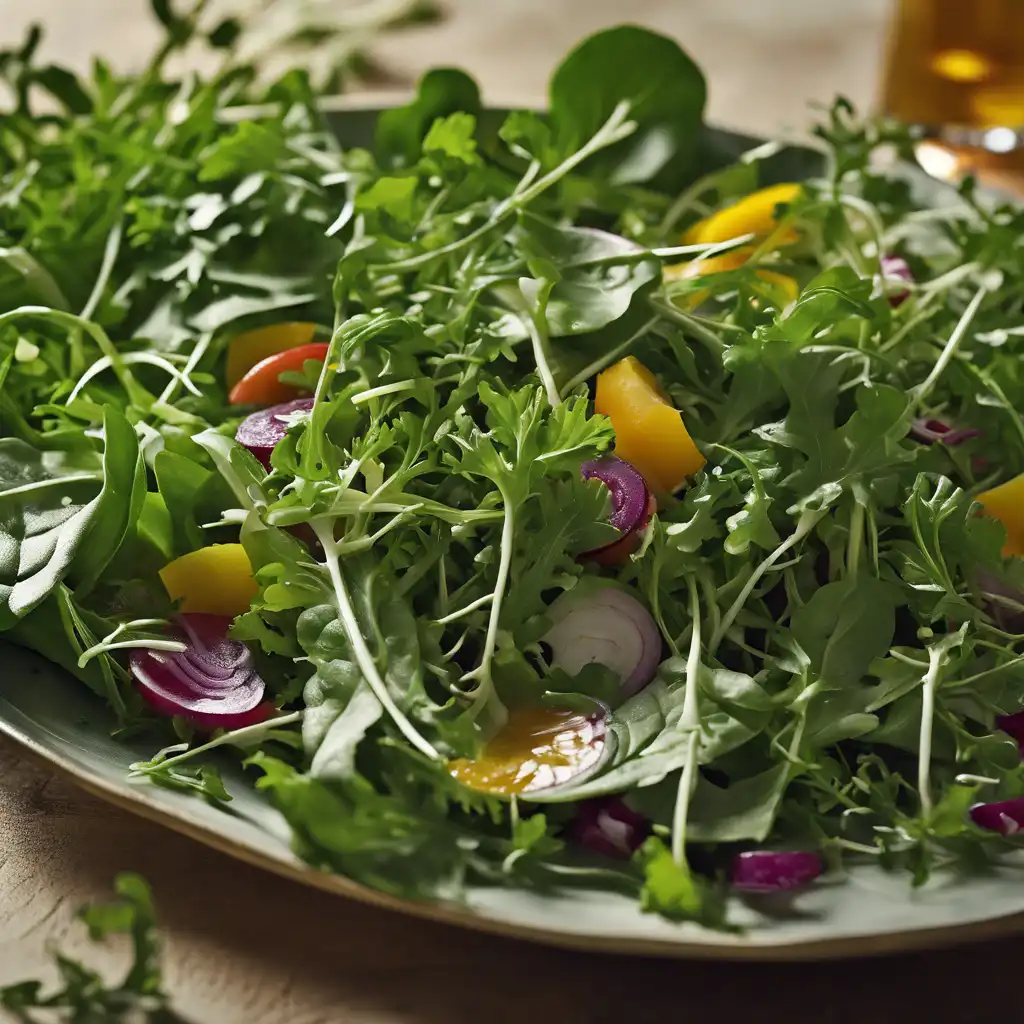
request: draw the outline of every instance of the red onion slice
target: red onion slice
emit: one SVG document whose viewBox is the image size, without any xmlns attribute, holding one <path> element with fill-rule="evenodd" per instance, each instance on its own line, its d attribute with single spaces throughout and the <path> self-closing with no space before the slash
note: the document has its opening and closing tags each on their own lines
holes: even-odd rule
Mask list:
<svg viewBox="0 0 1024 1024">
<path fill-rule="evenodd" d="M 595 582 L 581 583 L 558 598 L 548 611 L 553 624 L 543 640 L 553 649 L 553 665 L 574 676 L 590 663 L 604 664 L 620 677 L 623 695 L 630 696 L 642 689 L 654 676 L 661 659 L 662 639 L 654 619 L 640 601 L 619 587 Z"/>
<path fill-rule="evenodd" d="M 971 808 L 969 812 L 970 819 L 979 827 L 986 830 L 998 832 L 1005 836 L 1016 835 L 1024 825 L 1024 796 L 1008 800 L 989 803 L 980 803 Z"/>
<path fill-rule="evenodd" d="M 883 256 L 880 261 L 882 276 L 887 281 L 900 281 L 914 284 L 914 276 L 908 264 L 902 257 L 894 256 Z M 900 289 L 888 292 L 888 301 L 891 307 L 895 308 L 899 306 L 909 297 L 910 293 L 908 289 Z"/>
<path fill-rule="evenodd" d="M 974 569 L 973 576 L 985 609 L 999 627 L 1010 633 L 1024 633 L 1024 592 L 986 569 Z"/>
<path fill-rule="evenodd" d="M 227 637 L 231 618 L 202 614 L 183 614 L 177 617 L 186 651 L 171 652 L 139 648 L 131 652 L 130 667 L 142 697 L 160 713 L 184 718 L 203 729 L 235 729 L 265 720 L 272 710 L 272 705 L 264 701 L 265 683 L 255 670 L 251 653 L 246 646 Z"/>
<path fill-rule="evenodd" d="M 584 462 L 580 473 L 585 480 L 598 479 L 608 487 L 612 500 L 612 511 L 608 521 L 623 536 L 610 544 L 585 552 L 578 556 L 578 561 L 591 561 L 603 565 L 620 564 L 640 545 L 641 537 L 656 509 L 656 502 L 643 477 L 630 463 L 614 456 Z"/>
<path fill-rule="evenodd" d="M 249 416 L 241 422 L 236 432 L 236 440 L 253 454 L 265 468 L 270 469 L 270 459 L 273 449 L 284 437 L 287 432 L 301 417 L 312 409 L 314 400 L 310 397 L 297 399 L 257 411 Z"/>
<path fill-rule="evenodd" d="M 1008 735 L 1019 744 L 1024 744 L 1024 711 L 1020 711 L 1006 716 L 999 716 L 996 720 L 996 724 L 997 728 Z"/>
<path fill-rule="evenodd" d="M 631 808 L 619 797 L 608 797 L 581 802 L 576 809 L 576 813 L 567 830 L 568 837 L 577 844 L 593 852 L 616 859 L 629 859 L 636 850 L 640 848 L 650 832 L 650 822 L 641 814 Z"/>
<path fill-rule="evenodd" d="M 981 436 L 981 431 L 974 428 L 962 428 L 956 429 L 940 420 L 929 418 L 914 419 L 909 434 L 916 440 L 924 444 L 941 443 L 948 446 L 955 446 L 975 437 Z"/>
<path fill-rule="evenodd" d="M 731 877 L 733 887 L 744 892 L 765 893 L 790 891 L 807 885 L 823 873 L 824 865 L 819 855 L 809 851 L 779 851 L 759 850 L 742 853 L 733 858 Z"/>
</svg>

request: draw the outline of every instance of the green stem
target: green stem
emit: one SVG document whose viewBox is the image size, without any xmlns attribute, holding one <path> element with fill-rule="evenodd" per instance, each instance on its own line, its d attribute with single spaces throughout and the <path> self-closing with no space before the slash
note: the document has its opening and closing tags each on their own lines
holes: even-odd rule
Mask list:
<svg viewBox="0 0 1024 1024">
<path fill-rule="evenodd" d="M 599 373 L 614 362 L 623 357 L 635 343 L 655 326 L 660 318 L 656 315 L 642 325 L 639 329 L 622 342 L 590 363 L 577 373 L 560 389 L 563 396 L 569 394 L 577 387 Z"/>
<path fill-rule="evenodd" d="M 241 743 L 264 734 L 272 729 L 300 721 L 304 713 L 300 710 L 238 729 L 226 732 L 202 745 L 185 751 L 180 754 L 150 766 L 143 762 L 136 762 L 130 766 L 130 772 L 134 775 L 143 775 L 156 773 L 224 745 Z"/>
<path fill-rule="evenodd" d="M 438 760 L 440 756 L 433 746 L 420 735 L 396 704 L 387 688 L 364 637 L 353 607 L 341 570 L 337 543 L 333 534 L 332 524 L 326 526 L 323 521 L 313 521 L 311 524 L 323 548 L 327 567 L 335 595 L 336 603 L 345 632 L 359 668 L 369 687 L 405 739 L 417 750 L 433 760 Z"/>
<path fill-rule="evenodd" d="M 937 648 L 930 648 L 929 653 L 929 667 L 923 678 L 922 709 L 919 738 L 918 779 L 918 787 L 922 817 L 930 816 L 933 806 L 930 789 L 930 768 L 932 745 L 932 731 L 935 703 L 935 695 L 939 680 L 940 671 L 944 658 L 943 652 Z"/>
<path fill-rule="evenodd" d="M 681 732 L 687 733 L 686 757 L 681 774 L 673 816 L 672 833 L 672 857 L 681 868 L 686 866 L 685 848 L 688 813 L 696 776 L 700 730 L 700 722 L 698 696 L 701 644 L 700 608 L 698 592 L 692 576 L 687 576 L 692 629 L 685 673 L 686 686 L 682 712 L 678 727 Z"/>
<path fill-rule="evenodd" d="M 865 510 L 863 504 L 855 499 L 851 515 L 846 557 L 847 572 L 851 575 L 856 575 L 858 568 L 860 555 L 863 544 L 865 517 Z"/>
<path fill-rule="evenodd" d="M 988 291 L 987 285 L 983 283 L 979 287 L 971 301 L 960 318 L 942 351 L 939 358 L 924 382 L 912 390 L 915 408 L 920 409 L 925 399 L 936 383 L 955 354 Z"/>
<path fill-rule="evenodd" d="M 123 227 L 123 220 L 119 219 L 109 233 L 105 247 L 100 269 L 91 293 L 80 315 L 84 320 L 91 320 L 103 296 L 119 252 L 121 243 Z"/>
<path fill-rule="evenodd" d="M 823 511 L 806 511 L 801 514 L 793 534 L 784 541 L 765 559 L 757 566 L 720 622 L 711 639 L 709 646 L 709 654 L 713 655 L 745 604 L 757 583 L 766 572 L 788 551 L 807 535 L 824 515 Z"/>
<path fill-rule="evenodd" d="M 491 672 L 492 662 L 496 648 L 499 625 L 504 595 L 509 576 L 513 552 L 515 513 L 515 505 L 509 501 L 508 497 L 503 491 L 502 496 L 505 507 L 500 549 L 500 557 L 496 582 L 493 594 L 483 652 L 479 666 L 464 678 L 478 680 L 478 686 L 469 696 L 477 705 L 496 699 Z"/>
<path fill-rule="evenodd" d="M 546 318 L 547 297 L 551 290 L 552 282 L 541 282 L 539 287 L 534 288 L 538 283 L 533 278 L 520 279 L 520 288 L 527 305 L 527 315 L 525 322 L 530 337 L 535 363 L 551 408 L 557 408 L 561 403 L 561 397 L 551 369 L 548 348 L 548 326 Z"/>
<path fill-rule="evenodd" d="M 969 688 L 981 680 L 1008 669 L 1017 664 L 1024 662 L 1024 655 L 1018 655 L 1005 663 L 975 674 L 957 682 L 953 688 L 959 690 Z"/>
</svg>

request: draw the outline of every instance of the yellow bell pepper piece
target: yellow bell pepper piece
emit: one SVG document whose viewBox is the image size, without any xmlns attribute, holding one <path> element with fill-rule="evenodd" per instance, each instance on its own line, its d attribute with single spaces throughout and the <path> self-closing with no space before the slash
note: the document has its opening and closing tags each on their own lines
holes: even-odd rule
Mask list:
<svg viewBox="0 0 1024 1024">
<path fill-rule="evenodd" d="M 225 375 L 227 387 L 231 388 L 256 364 L 282 351 L 307 344 L 312 341 L 316 330 L 316 324 L 304 322 L 286 322 L 272 325 L 239 334 L 231 340 L 228 346 Z"/>
<path fill-rule="evenodd" d="M 1002 484 L 978 495 L 977 500 L 982 504 L 985 514 L 1002 521 L 1006 529 L 1006 541 L 1002 550 L 1003 556 L 1024 556 L 1024 473 Z"/>
<path fill-rule="evenodd" d="M 662 277 L 668 281 L 699 278 L 737 269 L 747 262 L 755 250 L 751 247 L 741 247 L 713 257 L 665 266 Z M 770 270 L 757 270 L 756 277 L 784 295 L 787 304 L 798 297 L 799 287 L 794 279 L 786 275 Z M 691 308 L 698 306 L 708 297 L 708 290 L 701 289 L 686 295 L 686 304 Z"/>
<path fill-rule="evenodd" d="M 754 250 L 750 247 L 740 247 L 712 257 L 673 264 L 664 267 L 663 276 L 665 280 L 678 280 L 702 277 L 737 269 L 747 262 Z"/>
<path fill-rule="evenodd" d="M 654 375 L 634 357 L 629 356 L 598 374 L 595 401 L 595 412 L 609 417 L 616 434 L 615 453 L 636 468 L 655 492 L 670 493 L 678 489 L 687 477 L 699 471 L 706 461 L 688 434 L 680 413 L 663 394 Z"/>
<path fill-rule="evenodd" d="M 801 185 L 793 183 L 784 183 L 756 191 L 691 226 L 683 236 L 683 244 L 714 244 L 750 233 L 759 239 L 767 238 L 776 228 L 777 222 L 774 214 L 777 206 L 794 202 L 801 193 Z M 778 245 L 789 244 L 797 240 L 797 231 L 786 227 L 776 241 Z"/>
<path fill-rule="evenodd" d="M 242 545 L 235 543 L 214 545 L 191 552 L 172 561 L 158 572 L 169 596 L 180 603 L 180 611 L 234 617 L 249 610 L 251 600 L 258 592 L 250 561 Z"/>
</svg>

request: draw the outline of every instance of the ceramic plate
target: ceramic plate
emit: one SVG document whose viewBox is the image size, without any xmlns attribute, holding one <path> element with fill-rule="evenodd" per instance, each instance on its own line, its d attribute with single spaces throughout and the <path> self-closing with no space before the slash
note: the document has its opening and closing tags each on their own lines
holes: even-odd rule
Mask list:
<svg viewBox="0 0 1024 1024">
<path fill-rule="evenodd" d="M 1012 932 L 1024 928 L 1024 857 L 984 877 L 965 880 L 937 877 L 924 889 L 912 890 L 906 874 L 887 874 L 871 866 L 856 869 L 850 876 L 822 883 L 787 904 L 737 899 L 731 917 L 744 928 L 743 934 L 723 934 L 642 914 L 633 899 L 604 892 L 575 891 L 558 897 L 508 889 L 474 888 L 461 905 L 407 902 L 375 892 L 345 878 L 313 870 L 292 854 L 288 824 L 227 760 L 220 765 L 233 799 L 227 810 L 165 788 L 128 781 L 129 764 L 152 757 L 152 745 L 111 740 L 112 721 L 101 702 L 71 677 L 36 655 L 0 642 L 0 731 L 25 747 L 29 752 L 91 792 L 233 856 L 318 888 L 406 913 L 494 933 L 572 948 L 680 957 L 799 959 L 860 955 L 933 946 Z M 340 105 L 330 112 L 336 131 L 347 145 L 368 143 L 377 109 L 349 110 Z M 708 131 L 703 149 L 707 166 L 728 162 L 757 141 L 730 133 Z M 767 177 L 812 172 L 813 155 L 790 151 Z"/>
</svg>

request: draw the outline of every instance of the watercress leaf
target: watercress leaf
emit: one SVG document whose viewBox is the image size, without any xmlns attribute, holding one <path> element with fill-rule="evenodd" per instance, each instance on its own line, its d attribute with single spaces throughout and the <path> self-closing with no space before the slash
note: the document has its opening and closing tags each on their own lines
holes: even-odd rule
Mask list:
<svg viewBox="0 0 1024 1024">
<path fill-rule="evenodd" d="M 393 108 L 383 112 L 377 120 L 375 148 L 382 165 L 386 167 L 413 166 L 422 152 L 422 141 L 435 120 L 459 112 L 477 115 L 481 106 L 478 86 L 471 77 L 459 70 L 442 68 L 429 71 L 419 80 L 416 98 L 406 106 Z"/>
<path fill-rule="evenodd" d="M 540 161 L 545 166 L 552 162 L 551 150 L 552 140 L 551 128 L 542 115 L 532 111 L 519 110 L 510 112 L 498 132 L 500 138 L 511 148 Z"/>
<path fill-rule="evenodd" d="M 472 114 L 460 111 L 434 121 L 423 141 L 423 152 L 437 164 L 442 171 L 459 165 L 472 166 L 480 164 L 475 137 L 476 119 Z"/>
<path fill-rule="evenodd" d="M 356 203 L 357 210 L 372 211 L 380 210 L 401 221 L 411 218 L 413 211 L 413 199 L 418 185 L 417 178 L 410 176 L 391 176 L 378 178 L 371 187 L 357 196 Z"/>
</svg>

